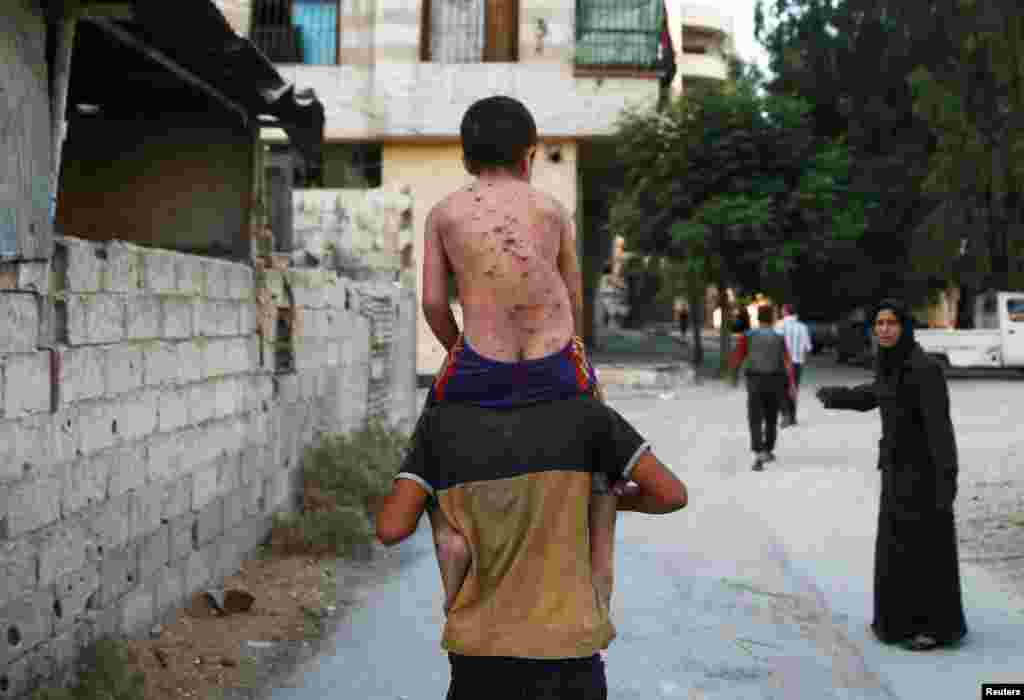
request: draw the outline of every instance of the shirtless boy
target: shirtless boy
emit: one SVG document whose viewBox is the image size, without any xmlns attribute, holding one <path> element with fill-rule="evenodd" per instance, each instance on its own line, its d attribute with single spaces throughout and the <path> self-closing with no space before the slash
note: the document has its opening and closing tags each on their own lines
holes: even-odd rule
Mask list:
<svg viewBox="0 0 1024 700">
<path fill-rule="evenodd" d="M 470 402 L 484 407 L 507 408 L 588 393 L 601 397 L 595 372 L 583 352 L 583 300 L 574 224 L 566 209 L 553 197 L 529 185 L 538 138 L 535 122 L 526 107 L 510 97 L 498 96 L 478 100 L 466 111 L 460 128 L 465 167 L 477 180 L 443 199 L 427 214 L 423 268 L 422 305 L 429 326 L 449 353 L 429 393 L 428 406 L 438 401 Z M 608 606 L 612 588 L 616 493 L 621 493 L 621 483 L 609 491 L 608 484 L 596 479 L 590 505 L 590 540 L 594 586 L 603 605 Z M 447 521 L 438 507 L 429 510 L 445 594 L 445 611 L 453 604 L 472 558 L 464 539 Z M 454 272 L 465 328 L 460 332 L 449 303 L 448 279 Z"/>
</svg>

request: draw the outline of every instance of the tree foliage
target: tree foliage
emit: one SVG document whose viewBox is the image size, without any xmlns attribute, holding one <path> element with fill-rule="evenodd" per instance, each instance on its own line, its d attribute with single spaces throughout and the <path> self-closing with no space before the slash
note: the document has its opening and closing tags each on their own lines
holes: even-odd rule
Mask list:
<svg viewBox="0 0 1024 700">
<path fill-rule="evenodd" d="M 674 101 L 663 111 L 630 111 L 620 120 L 618 154 L 624 173 L 624 187 L 611 205 L 611 229 L 625 237 L 629 248 L 642 254 L 679 260 L 687 274 L 702 287 L 713 283 L 723 292 L 726 287 L 785 296 L 790 288 L 789 276 L 797 265 L 820 263 L 851 249 L 862 232 L 870 203 L 850 186 L 849 156 L 843 141 L 816 139 L 809 121 L 810 104 L 796 97 L 759 95 L 756 82 L 742 77 L 719 88 Z"/>
</svg>

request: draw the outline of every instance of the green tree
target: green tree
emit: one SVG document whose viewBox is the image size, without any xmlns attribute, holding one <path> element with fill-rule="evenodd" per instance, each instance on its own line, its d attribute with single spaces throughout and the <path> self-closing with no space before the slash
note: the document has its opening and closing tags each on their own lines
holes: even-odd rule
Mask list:
<svg viewBox="0 0 1024 700">
<path fill-rule="evenodd" d="M 688 277 L 695 282 L 690 299 L 709 285 L 717 286 L 723 322 L 720 340 L 723 367 L 727 356 L 730 310 L 725 293 L 726 288 L 773 293 L 786 289 L 788 276 L 799 258 L 821 259 L 853 246 L 863 229 L 868 203 L 849 185 L 849 157 L 842 142 L 815 140 L 808 121 L 809 105 L 803 100 L 781 96 L 759 97 L 756 80 L 740 77 L 694 97 L 681 97 L 663 110 L 626 112 L 617 129 L 618 152 L 626 184 L 612 204 L 611 229 L 624 235 L 630 248 L 644 255 L 680 261 Z"/>
<path fill-rule="evenodd" d="M 885 292 L 900 293 L 913 303 L 925 292 L 932 273 L 915 271 L 915 258 L 941 259 L 947 251 L 915 236 L 935 208 L 935 197 L 922 190 L 935 140 L 922 116 L 915 112 L 913 94 L 907 78 L 919 66 L 941 66 L 952 49 L 944 3 L 897 0 L 759 0 L 755 10 L 755 32 L 770 57 L 770 67 L 775 77 L 768 85 L 769 93 L 799 96 L 811 103 L 811 126 L 818 139 L 843 139 L 850 149 L 852 183 L 880 205 L 868 212 L 868 225 L 856 250 L 828 263 L 825 277 L 843 281 L 843 294 L 833 296 L 853 307 Z M 815 288 L 819 270 L 802 264 L 794 282 L 804 308 L 820 299 L 806 291 Z"/>
<path fill-rule="evenodd" d="M 924 273 L 951 279 L 973 292 L 983 288 L 1013 288 L 1024 284 L 1024 269 L 1019 262 L 1024 252 L 1024 43 L 1024 18 L 1019 11 L 995 0 L 959 0 L 944 4 L 947 31 L 956 50 L 942 64 L 932 67 L 921 65 L 907 78 L 913 92 L 915 113 L 927 123 L 936 140 L 923 188 L 935 198 L 936 207 L 918 242 L 919 248 L 931 245 L 946 254 L 942 256 L 921 256 L 918 263 Z"/>
</svg>

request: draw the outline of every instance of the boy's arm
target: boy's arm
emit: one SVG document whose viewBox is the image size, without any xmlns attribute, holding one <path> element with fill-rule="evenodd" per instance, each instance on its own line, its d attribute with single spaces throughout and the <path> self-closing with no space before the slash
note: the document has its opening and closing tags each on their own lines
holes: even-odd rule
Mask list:
<svg viewBox="0 0 1024 700">
<path fill-rule="evenodd" d="M 448 296 L 448 279 L 452 269 L 441 240 L 439 217 L 436 206 L 428 215 L 425 227 L 422 296 L 422 308 L 428 324 L 435 335 L 447 351 L 453 347 L 457 340 L 459 332 Z"/>
<path fill-rule="evenodd" d="M 572 217 L 564 207 L 556 200 L 558 212 L 560 233 L 560 244 L 557 262 L 559 271 L 568 291 L 572 311 L 574 326 L 574 334 L 582 339 L 584 335 L 582 278 L 577 254 L 575 225 Z"/>
<path fill-rule="evenodd" d="M 412 535 L 424 510 L 429 495 L 422 485 L 409 479 L 399 478 L 394 480 L 391 492 L 385 497 L 376 517 L 376 533 L 379 540 L 387 546 L 395 545 Z"/>
<path fill-rule="evenodd" d="M 745 334 L 738 339 L 736 348 L 729 359 L 729 368 L 734 371 L 737 370 L 747 357 L 748 351 L 748 340 Z"/>
</svg>

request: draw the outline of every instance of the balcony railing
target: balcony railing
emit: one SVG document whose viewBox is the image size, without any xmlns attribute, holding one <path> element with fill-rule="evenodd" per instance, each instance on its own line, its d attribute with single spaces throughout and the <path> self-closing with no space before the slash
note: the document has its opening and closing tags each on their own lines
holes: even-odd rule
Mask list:
<svg viewBox="0 0 1024 700">
<path fill-rule="evenodd" d="M 661 41 L 665 23 L 664 0 L 576 0 L 576 37 L 574 61 L 577 67 L 594 68 L 609 68 L 657 71 L 664 69 L 665 59 Z"/>
</svg>

